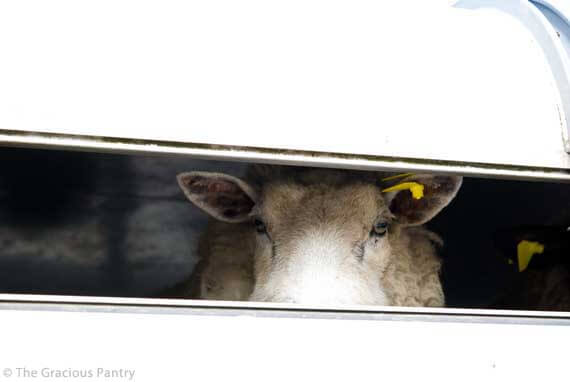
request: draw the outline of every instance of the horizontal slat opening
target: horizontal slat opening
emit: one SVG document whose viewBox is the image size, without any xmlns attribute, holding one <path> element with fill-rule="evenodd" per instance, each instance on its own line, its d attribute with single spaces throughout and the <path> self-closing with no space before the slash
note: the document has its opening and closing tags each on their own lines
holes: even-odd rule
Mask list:
<svg viewBox="0 0 570 382">
<path fill-rule="evenodd" d="M 250 157 L 234 161 L 217 161 L 210 158 L 220 158 L 218 150 L 202 156 L 179 152 L 174 155 L 159 145 L 156 152 L 141 151 L 147 144 L 140 143 L 141 153 L 132 148 L 115 153 L 115 148 L 128 143 L 110 143 L 106 153 L 99 152 L 101 148 L 87 146 L 83 137 L 62 138 L 66 144 L 45 145 L 54 137 L 44 137 L 45 142 L 19 140 L 11 143 L 28 148 L 5 147 L 0 149 L 2 176 L 0 180 L 0 270 L 0 292 L 8 293 L 0 301 L 10 306 L 69 304 L 73 305 L 146 306 L 187 309 L 254 310 L 305 312 L 327 310 L 320 306 L 310 307 L 278 306 L 250 303 L 236 305 L 190 300 L 158 300 L 164 291 L 189 278 L 198 263 L 197 245 L 207 226 L 206 215 L 188 202 L 176 182 L 177 173 L 195 170 L 221 172 L 242 176 L 249 162 L 291 163 L 266 152 L 270 160 L 251 161 Z M 504 304 L 515 287 L 527 275 L 508 262 L 511 253 L 502 253 L 493 240 L 497 232 L 528 225 L 547 227 L 569 225 L 567 212 L 570 201 L 566 184 L 559 182 L 537 182 L 507 180 L 496 174 L 496 180 L 466 176 L 456 199 L 427 225 L 429 229 L 442 236 L 445 244 L 440 254 L 443 259 L 442 277 L 447 306 L 456 310 L 433 311 L 410 308 L 357 308 L 337 305 L 329 311 L 414 315 L 504 317 L 568 318 L 565 313 L 549 312 L 545 306 L 525 306 L 520 299 Z M 101 296 L 101 302 L 74 297 L 67 301 L 49 295 Z M 500 308 L 504 310 L 457 310 L 457 308 Z M 325 167 L 344 167 L 341 162 L 326 162 Z M 398 170 L 416 171 L 425 169 L 413 167 Z M 315 165 L 299 160 L 296 165 Z M 366 169 L 385 169 L 377 164 Z M 125 299 L 104 300 L 113 296 Z"/>
</svg>

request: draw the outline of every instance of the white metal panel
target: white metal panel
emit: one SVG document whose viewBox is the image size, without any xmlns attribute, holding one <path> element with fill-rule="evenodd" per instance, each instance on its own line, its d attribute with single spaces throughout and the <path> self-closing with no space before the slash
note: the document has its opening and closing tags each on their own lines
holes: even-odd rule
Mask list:
<svg viewBox="0 0 570 382">
<path fill-rule="evenodd" d="M 92 371 L 93 378 L 59 378 L 63 380 L 121 380 L 154 381 L 221 380 L 280 381 L 303 380 L 355 380 L 360 381 L 437 379 L 442 381 L 567 380 L 566 345 L 570 337 L 570 328 L 567 319 L 547 319 L 485 315 L 483 311 L 470 311 L 479 315 L 468 315 L 469 311 L 440 310 L 403 310 L 399 315 L 368 312 L 289 310 L 272 306 L 273 310 L 237 309 L 217 309 L 183 308 L 184 301 L 176 308 L 154 307 L 139 300 L 109 299 L 105 302 L 83 298 L 51 298 L 52 302 L 60 300 L 58 306 L 47 302 L 51 299 L 44 297 L 25 303 L 14 296 L 10 302 L 4 294 L 0 308 L 2 314 L 0 360 L 1 380 L 50 380 L 44 373 Z M 97 379 L 100 370 L 123 370 L 124 378 Z M 41 378 L 20 378 L 35 371 Z"/>
<path fill-rule="evenodd" d="M 508 13 L 486 8 L 475 10 L 451 8 L 441 2 L 409 1 L 404 2 L 297 0 L 284 2 L 255 0 L 240 1 L 218 0 L 205 2 L 112 0 L 95 2 L 26 0 L 0 3 L 0 129 L 36 131 L 318 151 L 559 168 L 570 168 L 570 161 L 562 143 L 563 108 L 546 58 L 528 26 Z M 508 0 L 515 7 L 529 7 L 528 1 Z"/>
<path fill-rule="evenodd" d="M 562 103 L 562 107 L 566 109 L 561 116 L 566 118 L 566 130 L 562 129 L 567 152 L 570 153 L 570 138 L 569 140 L 570 128 L 570 3 L 558 0 L 534 0 L 533 2 L 540 12 L 545 16 L 549 23 L 543 31 L 544 32 L 549 29 L 553 31 L 550 35 L 543 33 L 541 44 L 551 66 L 559 91 Z"/>
</svg>

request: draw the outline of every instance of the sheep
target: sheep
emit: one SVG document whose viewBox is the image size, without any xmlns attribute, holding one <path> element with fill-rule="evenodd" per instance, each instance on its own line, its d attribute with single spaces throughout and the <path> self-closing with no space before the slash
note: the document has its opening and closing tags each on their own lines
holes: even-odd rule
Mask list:
<svg viewBox="0 0 570 382">
<path fill-rule="evenodd" d="M 529 226 L 522 226 L 501 230 L 495 233 L 493 238 L 496 248 L 502 256 L 509 260 L 510 265 L 517 274 L 513 279 L 511 284 L 507 286 L 491 305 L 490 307 L 496 309 L 512 309 L 562 311 L 570 311 L 570 233 L 568 229 L 568 224 L 543 226 L 539 225 Z M 536 243 L 542 246 L 542 250 L 532 256 L 530 262 L 523 267 L 519 267 L 518 250 L 518 245 L 522 240 Z"/>
<path fill-rule="evenodd" d="M 570 272 L 567 264 L 555 264 L 542 269 L 529 269 L 514 284 L 502 298 L 493 304 L 490 308 L 499 309 L 534 310 L 557 311 L 570 311 Z"/>
<path fill-rule="evenodd" d="M 462 183 L 461 176 L 441 175 L 412 175 L 399 179 L 399 184 L 422 184 L 424 197 L 416 197 L 407 189 L 382 192 L 393 180 L 379 185 L 382 174 L 374 172 L 303 168 L 269 165 L 250 165 L 244 180 L 225 174 L 194 171 L 178 174 L 177 180 L 185 195 L 191 202 L 214 218 L 202 238 L 199 248 L 201 260 L 193 275 L 175 288 L 182 297 L 221 300 L 240 300 L 328 305 L 352 304 L 442 307 L 445 301 L 439 275 L 442 262 L 437 254 L 437 247 L 443 244 L 442 238 L 422 226 L 444 208 L 454 198 Z"/>
</svg>

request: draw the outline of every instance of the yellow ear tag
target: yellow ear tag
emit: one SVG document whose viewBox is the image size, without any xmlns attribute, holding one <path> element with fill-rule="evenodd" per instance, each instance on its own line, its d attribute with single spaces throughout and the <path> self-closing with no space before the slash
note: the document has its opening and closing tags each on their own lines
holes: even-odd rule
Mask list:
<svg viewBox="0 0 570 382">
<path fill-rule="evenodd" d="M 414 199 L 421 199 L 424 195 L 424 185 L 421 184 L 416 182 L 404 182 L 385 189 L 381 191 L 384 192 L 389 192 L 409 189 Z"/>
<path fill-rule="evenodd" d="M 534 242 L 523 240 L 517 244 L 517 251 L 519 272 L 523 272 L 527 268 L 530 261 L 533 255 L 538 254 L 542 254 L 544 251 L 544 246 L 538 242 Z"/>
</svg>

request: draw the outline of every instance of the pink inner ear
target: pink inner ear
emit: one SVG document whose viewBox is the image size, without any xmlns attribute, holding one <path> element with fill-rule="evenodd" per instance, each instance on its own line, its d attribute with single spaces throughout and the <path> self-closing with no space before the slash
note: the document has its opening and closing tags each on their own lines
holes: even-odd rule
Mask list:
<svg viewBox="0 0 570 382">
<path fill-rule="evenodd" d="M 397 216 L 401 222 L 409 223 L 423 220 L 426 212 L 430 209 L 429 196 L 424 193 L 424 198 L 418 200 L 411 197 L 407 192 L 401 192 L 391 201 L 390 208 L 391 212 Z"/>
<path fill-rule="evenodd" d="M 240 186 L 229 180 L 222 178 L 210 177 L 195 175 L 183 180 L 188 191 L 196 197 L 196 200 L 212 209 L 222 216 L 229 219 L 233 219 L 244 216 L 249 214 L 255 203 Z"/>
<path fill-rule="evenodd" d="M 414 199 L 409 192 L 405 191 L 399 192 L 390 203 L 390 211 L 395 214 L 400 222 L 411 225 L 422 224 L 428 221 L 436 215 L 447 205 L 454 196 L 461 182 L 461 178 L 450 176 L 435 176 L 431 177 L 423 177 L 416 180 L 424 185 L 424 196 L 420 199 Z"/>
<path fill-rule="evenodd" d="M 241 189 L 237 186 L 232 183 L 223 181 L 221 182 L 213 182 L 208 185 L 208 192 L 221 193 L 242 193 Z"/>
<path fill-rule="evenodd" d="M 200 176 L 193 176 L 188 178 L 184 181 L 187 187 L 190 192 L 196 194 L 219 193 L 226 193 L 230 194 L 235 193 L 243 193 L 239 186 L 229 181 L 222 179 L 214 179 L 206 177 Z"/>
</svg>

